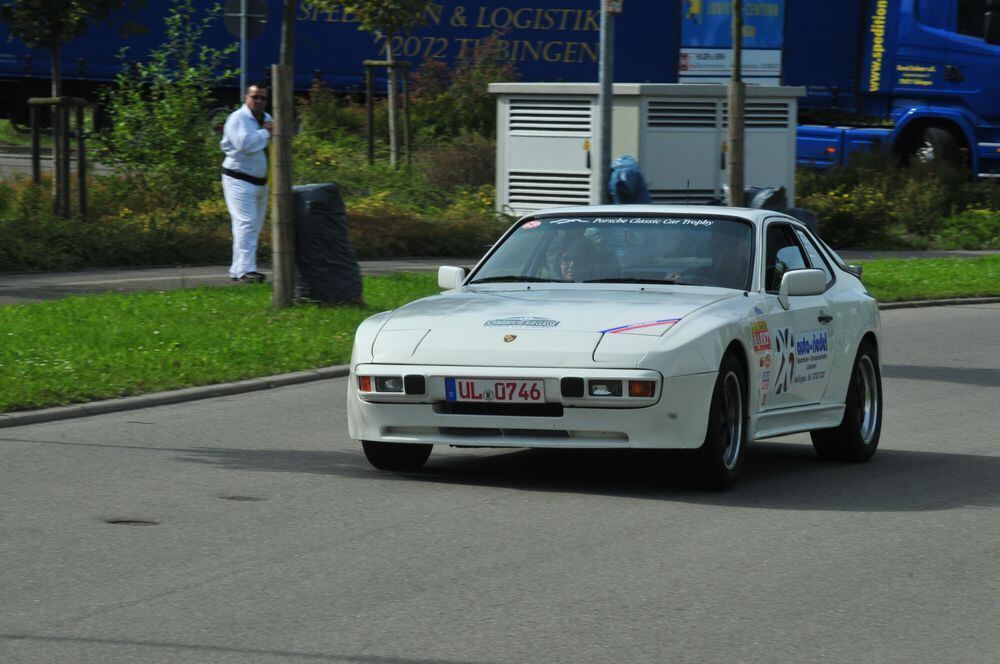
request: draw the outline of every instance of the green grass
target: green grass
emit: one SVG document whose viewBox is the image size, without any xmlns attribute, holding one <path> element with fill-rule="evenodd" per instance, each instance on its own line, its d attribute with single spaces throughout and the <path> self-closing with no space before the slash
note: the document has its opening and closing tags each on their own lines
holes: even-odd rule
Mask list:
<svg viewBox="0 0 1000 664">
<path fill-rule="evenodd" d="M 26 148 L 31 146 L 31 136 L 30 131 L 15 129 L 11 122 L 7 121 L 0 121 L 0 148 L 7 146 L 22 147 Z M 47 129 L 40 134 L 40 145 L 45 148 L 52 148 L 52 139 Z M 73 121 L 75 127 L 75 118 Z"/>
<path fill-rule="evenodd" d="M 348 363 L 355 328 L 366 316 L 439 291 L 435 275 L 394 275 L 365 278 L 366 307 L 327 307 L 306 305 L 278 311 L 270 308 L 270 285 L 263 285 L 76 297 L 50 302 L 0 307 L 0 412 L 29 409 L 257 377 Z"/>
<path fill-rule="evenodd" d="M 348 363 L 355 327 L 367 316 L 439 291 L 434 274 L 403 274 L 365 278 L 365 307 L 298 306 L 283 310 L 271 309 L 269 284 L 223 288 L 197 288 L 172 291 L 74 297 L 51 302 L 0 307 L 0 412 L 37 408 L 271 375 Z M 863 262 L 865 284 L 881 302 L 1000 294 L 1000 255 L 971 259 L 882 259 Z"/>
<path fill-rule="evenodd" d="M 882 302 L 986 296 L 1000 296 L 1000 255 L 990 255 L 976 258 L 908 259 L 881 259 L 858 262 L 863 266 L 863 281 L 873 295 Z"/>
</svg>

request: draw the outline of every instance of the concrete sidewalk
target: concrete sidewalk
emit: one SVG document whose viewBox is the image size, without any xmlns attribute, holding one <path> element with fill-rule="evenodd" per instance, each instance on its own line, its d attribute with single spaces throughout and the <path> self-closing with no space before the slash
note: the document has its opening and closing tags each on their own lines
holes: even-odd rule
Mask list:
<svg viewBox="0 0 1000 664">
<path fill-rule="evenodd" d="M 0 305 L 24 303 L 57 299 L 68 296 L 111 291 L 122 292 L 145 290 L 163 290 L 199 286 L 240 286 L 228 277 L 228 265 L 87 270 L 70 272 L 34 273 L 0 273 Z M 396 272 L 417 272 L 434 273 L 440 265 L 473 266 L 478 258 L 409 258 L 388 260 L 360 261 L 362 274 L 380 274 Z M 271 271 L 267 265 L 262 270 L 271 280 Z"/>
</svg>

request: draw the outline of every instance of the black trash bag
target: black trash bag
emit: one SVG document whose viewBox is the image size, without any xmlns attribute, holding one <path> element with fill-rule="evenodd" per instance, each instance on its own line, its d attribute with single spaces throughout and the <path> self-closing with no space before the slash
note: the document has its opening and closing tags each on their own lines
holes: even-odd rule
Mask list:
<svg viewBox="0 0 1000 664">
<path fill-rule="evenodd" d="M 296 255 L 295 298 L 329 304 L 353 303 L 363 304 L 363 290 L 360 267 L 349 235 L 344 203 L 337 185 L 332 183 L 293 186 L 295 209 L 295 249 Z"/>
</svg>

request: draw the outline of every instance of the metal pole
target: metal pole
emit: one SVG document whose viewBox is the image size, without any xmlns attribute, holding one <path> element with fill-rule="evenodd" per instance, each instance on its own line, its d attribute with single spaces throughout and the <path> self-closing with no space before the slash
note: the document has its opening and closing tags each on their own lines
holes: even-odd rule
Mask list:
<svg viewBox="0 0 1000 664">
<path fill-rule="evenodd" d="M 732 0 L 732 37 L 733 59 L 731 80 L 728 91 L 728 131 L 727 135 L 728 151 L 728 164 L 729 206 L 742 207 L 744 203 L 745 158 L 744 145 L 744 126 L 745 84 L 742 79 L 742 61 L 743 5 L 742 0 Z"/>
<path fill-rule="evenodd" d="M 598 107 L 599 111 L 599 137 L 596 164 L 598 183 L 598 204 L 605 204 L 609 202 L 608 175 L 611 159 L 612 132 L 613 74 L 614 46 L 614 15 L 608 11 L 605 0 L 598 0 L 601 4 Z"/>
<path fill-rule="evenodd" d="M 239 97 L 242 101 L 243 96 L 246 92 L 247 86 L 247 0 L 241 0 L 240 21 L 240 92 Z"/>
</svg>

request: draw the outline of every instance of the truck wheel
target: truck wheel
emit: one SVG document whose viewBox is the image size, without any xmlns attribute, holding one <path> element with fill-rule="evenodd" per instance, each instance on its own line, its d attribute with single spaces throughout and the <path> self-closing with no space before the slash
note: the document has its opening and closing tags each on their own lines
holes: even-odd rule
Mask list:
<svg viewBox="0 0 1000 664">
<path fill-rule="evenodd" d="M 731 353 L 723 358 L 712 395 L 705 441 L 701 447 L 688 453 L 686 467 L 695 483 L 700 487 L 713 490 L 725 490 L 733 486 L 742 467 L 746 445 L 746 414 L 745 373 L 741 364 Z"/>
<path fill-rule="evenodd" d="M 910 156 L 911 162 L 929 164 L 929 163 L 944 162 L 955 164 L 962 164 L 962 157 L 959 140 L 952 131 L 941 127 L 930 126 L 924 128 L 913 145 Z"/>
<path fill-rule="evenodd" d="M 845 410 L 841 423 L 835 428 L 811 431 L 810 434 L 815 451 L 821 459 L 837 461 L 866 462 L 876 451 L 880 437 L 883 409 L 882 390 L 877 353 L 871 343 L 866 340 L 860 346 L 854 364 L 845 401 Z"/>
<path fill-rule="evenodd" d="M 420 469 L 426 462 L 432 450 L 433 444 L 390 443 L 371 441 L 362 441 L 363 450 L 367 459 L 371 465 L 380 470 L 399 471 Z"/>
</svg>

